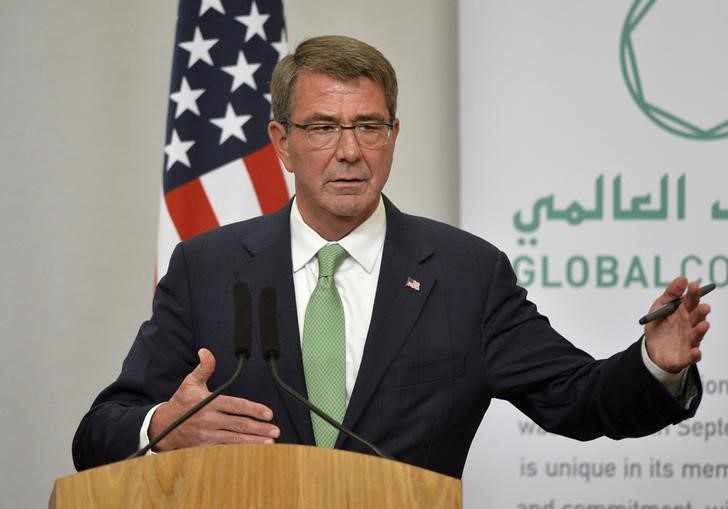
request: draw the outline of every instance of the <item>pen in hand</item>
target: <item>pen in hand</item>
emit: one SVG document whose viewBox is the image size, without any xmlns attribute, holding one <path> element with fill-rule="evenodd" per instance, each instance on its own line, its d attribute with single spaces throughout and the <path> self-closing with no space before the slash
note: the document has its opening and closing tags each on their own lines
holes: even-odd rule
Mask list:
<svg viewBox="0 0 728 509">
<path fill-rule="evenodd" d="M 684 301 L 686 297 L 685 296 L 675 299 L 662 306 L 639 319 L 639 324 L 642 325 L 667 316 L 673 313 L 680 305 Z M 716 288 L 714 282 L 703 286 L 699 290 L 699 296 L 701 297 L 705 295 Z"/>
</svg>

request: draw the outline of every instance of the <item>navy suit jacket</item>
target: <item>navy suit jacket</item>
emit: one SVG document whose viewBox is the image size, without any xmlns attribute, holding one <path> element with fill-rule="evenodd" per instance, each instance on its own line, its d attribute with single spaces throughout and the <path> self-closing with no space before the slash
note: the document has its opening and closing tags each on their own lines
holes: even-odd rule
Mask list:
<svg viewBox="0 0 728 509">
<path fill-rule="evenodd" d="M 401 461 L 460 478 L 471 441 L 492 398 L 507 399 L 546 430 L 585 440 L 604 435 L 614 438 L 646 435 L 694 414 L 699 397 L 685 410 L 644 367 L 638 342 L 606 360 L 597 361 L 561 337 L 525 297 L 504 254 L 484 240 L 447 225 L 401 213 L 385 198 L 387 229 L 372 318 L 359 371 L 343 424 Z M 263 287 L 274 286 L 278 296 L 277 316 L 281 342 L 279 370 L 284 381 L 306 394 L 292 274 L 289 216 L 291 203 L 277 213 L 219 228 L 178 245 L 155 294 L 152 318 L 142 325 L 117 380 L 100 394 L 78 427 L 73 445 L 74 460 L 78 470 L 122 459 L 135 451 L 143 418 L 154 404 L 168 400 L 185 376 L 198 365 L 197 350 L 204 346 L 215 354 L 218 366 L 208 385 L 212 391 L 231 375 L 237 364 L 233 354 L 233 282 L 245 281 L 253 296 L 253 316 L 258 317 L 258 297 Z M 258 324 L 254 318 L 254 348 L 245 373 L 228 393 L 269 405 L 281 430 L 280 443 L 315 444 L 309 412 L 277 388 L 261 357 Z M 358 451 L 364 448 L 341 434 L 335 447 Z M 419 291 L 405 284 L 409 277 L 420 283 Z M 690 368 L 692 381 L 699 386 L 695 368 Z"/>
</svg>

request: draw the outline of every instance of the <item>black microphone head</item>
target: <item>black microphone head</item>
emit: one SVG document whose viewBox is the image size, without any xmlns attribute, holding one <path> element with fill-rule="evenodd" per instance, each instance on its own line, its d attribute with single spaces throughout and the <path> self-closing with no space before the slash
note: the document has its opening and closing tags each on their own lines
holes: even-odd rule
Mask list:
<svg viewBox="0 0 728 509">
<path fill-rule="evenodd" d="M 267 287 L 262 290 L 260 298 L 260 321 L 261 343 L 263 357 L 267 362 L 271 357 L 278 359 L 280 355 L 280 346 L 277 325 L 277 303 L 276 292 L 273 287 Z"/>
<path fill-rule="evenodd" d="M 251 296 L 248 288 L 246 284 L 240 281 L 236 281 L 233 288 L 235 311 L 235 357 L 242 355 L 247 359 L 251 356 L 252 337 L 252 315 Z"/>
</svg>

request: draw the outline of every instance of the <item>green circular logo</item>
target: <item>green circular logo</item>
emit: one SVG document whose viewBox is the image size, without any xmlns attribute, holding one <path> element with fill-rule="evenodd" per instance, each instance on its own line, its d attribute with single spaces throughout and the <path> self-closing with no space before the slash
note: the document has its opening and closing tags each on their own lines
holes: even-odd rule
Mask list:
<svg viewBox="0 0 728 509">
<path fill-rule="evenodd" d="M 656 124 L 668 132 L 682 137 L 699 140 L 713 140 L 728 137 L 728 119 L 708 128 L 703 128 L 673 113 L 663 106 L 659 106 L 651 102 L 646 96 L 638 65 L 638 60 L 632 37 L 639 25 L 658 0 L 636 0 L 633 4 L 625 21 L 621 36 L 620 61 L 623 76 L 630 94 L 640 109 Z"/>
</svg>

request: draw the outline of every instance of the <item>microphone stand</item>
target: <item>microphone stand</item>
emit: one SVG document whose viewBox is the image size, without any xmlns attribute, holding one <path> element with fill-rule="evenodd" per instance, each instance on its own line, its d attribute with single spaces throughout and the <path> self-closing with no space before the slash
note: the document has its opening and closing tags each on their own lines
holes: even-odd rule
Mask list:
<svg viewBox="0 0 728 509">
<path fill-rule="evenodd" d="M 277 360 L 275 354 L 268 352 L 266 358 L 275 381 L 284 391 L 300 403 L 304 405 L 329 424 L 369 449 L 381 458 L 393 460 L 394 458 L 358 435 L 344 427 L 288 385 L 280 378 L 277 368 Z"/>
</svg>

